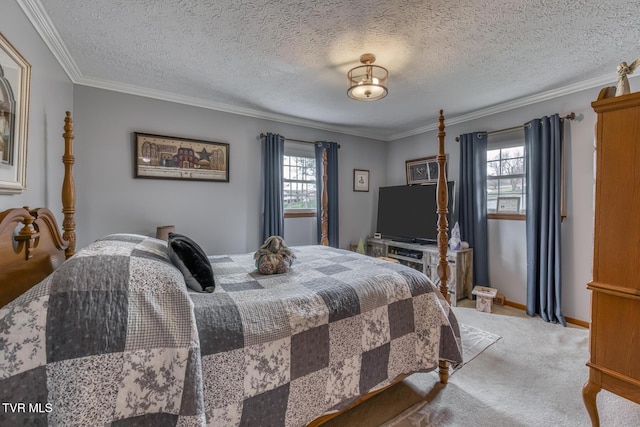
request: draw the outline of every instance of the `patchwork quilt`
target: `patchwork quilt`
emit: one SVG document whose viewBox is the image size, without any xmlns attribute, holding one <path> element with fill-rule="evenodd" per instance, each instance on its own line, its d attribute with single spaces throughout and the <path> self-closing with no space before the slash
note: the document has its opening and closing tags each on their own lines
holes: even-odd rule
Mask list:
<svg viewBox="0 0 640 427">
<path fill-rule="evenodd" d="M 292 248 L 297 258 L 288 274 L 262 275 L 256 271 L 253 254 L 210 257 L 216 280 L 216 291 L 212 294 L 192 293 L 202 357 L 202 378 L 207 419 L 211 425 L 282 426 L 303 426 L 326 412 L 344 408 L 361 395 L 388 385 L 402 374 L 436 369 L 439 359 L 449 360 L 455 365 L 462 362 L 458 324 L 448 305 L 426 276 L 408 267 L 343 250 L 321 246 L 300 246 Z"/>
<path fill-rule="evenodd" d="M 426 276 L 409 268 L 342 250 L 318 246 L 293 247 L 298 260 L 287 274 L 263 276 L 257 273 L 252 254 L 209 257 L 217 279 L 215 293 L 189 292 L 180 271 L 169 262 L 165 242 L 143 236 L 118 234 L 105 237 L 77 253 L 41 283 L 0 310 L 0 425 L 117 426 L 150 425 L 202 426 L 250 425 L 271 426 L 302 426 L 328 411 L 342 409 L 362 394 L 385 386 L 404 373 L 433 370 L 441 358 L 456 364 L 462 362 L 458 325 L 452 312 Z"/>
<path fill-rule="evenodd" d="M 88 426 L 205 425 L 201 381 L 200 352 L 192 305 L 182 274 L 169 261 L 165 242 L 136 235 L 115 235 L 96 242 L 75 254 L 42 282 L 0 310 L 0 421 L 1 426 L 45 425 L 58 426 Z"/>
</svg>

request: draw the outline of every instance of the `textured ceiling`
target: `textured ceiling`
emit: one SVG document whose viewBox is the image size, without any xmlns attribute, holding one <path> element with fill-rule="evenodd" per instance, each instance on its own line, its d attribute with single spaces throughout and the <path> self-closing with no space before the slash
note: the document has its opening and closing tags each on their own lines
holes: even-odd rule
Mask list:
<svg viewBox="0 0 640 427">
<path fill-rule="evenodd" d="M 563 93 L 616 83 L 616 65 L 640 57 L 640 29 L 637 3 L 626 0 L 435 0 L 431 1 L 399 0 L 313 0 L 17 0 L 55 53 L 75 83 L 114 89 L 250 115 L 387 140 L 420 132 L 435 123 L 440 107 L 448 118 L 460 121 Z M 374 52 L 377 64 L 389 69 L 389 96 L 376 102 L 357 102 L 346 97 L 346 72 L 358 64 L 361 53 Z"/>
</svg>

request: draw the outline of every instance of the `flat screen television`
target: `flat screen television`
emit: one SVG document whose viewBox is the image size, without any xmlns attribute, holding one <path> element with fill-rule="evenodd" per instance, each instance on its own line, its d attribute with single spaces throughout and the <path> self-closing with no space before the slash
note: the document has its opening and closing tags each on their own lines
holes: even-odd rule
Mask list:
<svg viewBox="0 0 640 427">
<path fill-rule="evenodd" d="M 406 242 L 425 243 L 437 243 L 437 184 L 426 184 L 424 185 L 411 185 L 379 187 L 377 226 L 376 232 L 380 233 L 382 237 Z M 448 212 L 447 217 L 450 230 L 453 226 L 451 218 L 454 218 L 455 196 L 455 181 L 448 181 Z"/>
</svg>

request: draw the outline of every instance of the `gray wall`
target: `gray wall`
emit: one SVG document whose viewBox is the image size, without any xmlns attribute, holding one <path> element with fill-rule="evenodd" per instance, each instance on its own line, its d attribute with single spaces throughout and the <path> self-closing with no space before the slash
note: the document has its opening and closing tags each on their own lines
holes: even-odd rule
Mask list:
<svg viewBox="0 0 640 427">
<path fill-rule="evenodd" d="M 370 234 L 375 222 L 376 188 L 384 184 L 386 177 L 386 143 L 378 141 L 264 120 L 83 86 L 76 86 L 74 96 L 77 164 L 76 169 L 78 243 L 80 247 L 108 233 L 129 232 L 154 235 L 157 225 L 174 224 L 177 231 L 193 236 L 209 254 L 248 252 L 256 250 L 260 243 L 261 192 L 260 185 L 260 143 L 256 136 L 263 132 L 275 132 L 294 139 L 336 141 L 342 145 L 339 153 L 340 207 L 340 246 L 344 248 Z M 144 179 L 133 179 L 133 135 L 134 131 L 230 143 L 230 183 Z M 291 236 L 292 244 L 315 244 L 314 222 L 296 219 L 285 223 L 285 236 L 290 236 L 289 230 L 297 230 L 296 236 Z M 371 191 L 367 193 L 353 192 L 353 168 L 369 169 Z"/>
<path fill-rule="evenodd" d="M 562 251 L 563 273 L 562 312 L 566 316 L 586 321 L 590 318 L 590 293 L 585 286 L 592 276 L 593 197 L 594 175 L 593 163 L 594 147 L 594 126 L 597 118 L 589 104 L 597 98 L 599 89 L 591 89 L 488 117 L 447 127 L 446 150 L 449 154 L 449 179 L 459 180 L 459 149 L 454 138 L 460 134 L 477 131 L 489 131 L 513 127 L 539 117 L 555 113 L 564 114 L 574 111 L 579 118 L 565 127 L 566 193 L 567 217 L 562 226 Z M 511 301 L 524 305 L 526 301 L 526 254 L 524 221 L 489 220 L 489 260 L 490 286 L 497 288 Z M 388 185 L 405 184 L 405 160 L 437 154 L 436 130 L 395 141 L 389 144 Z M 443 106 L 446 115 L 446 102 Z"/>
<path fill-rule="evenodd" d="M 32 66 L 27 154 L 27 189 L 20 194 L 14 195 L 0 195 L 0 211 L 10 208 L 23 206 L 38 207 L 45 206 L 51 209 L 61 223 L 62 219 L 60 198 L 62 178 L 64 169 L 61 160 L 64 150 L 64 146 L 62 137 L 65 111 L 73 111 L 73 85 L 57 61 L 15 1 L 3 1 L 0 14 L 0 30 L 4 36 Z"/>
</svg>

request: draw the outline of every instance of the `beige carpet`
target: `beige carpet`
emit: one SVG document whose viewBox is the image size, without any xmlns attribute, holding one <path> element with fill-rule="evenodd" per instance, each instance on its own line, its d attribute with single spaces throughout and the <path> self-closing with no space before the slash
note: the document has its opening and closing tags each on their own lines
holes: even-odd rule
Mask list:
<svg viewBox="0 0 640 427">
<path fill-rule="evenodd" d="M 463 352 L 463 364 L 450 371 L 456 372 L 476 357 L 483 351 L 491 345 L 500 339 L 500 336 L 487 331 L 485 331 L 463 323 L 459 323 Z"/>
<path fill-rule="evenodd" d="M 446 386 L 439 385 L 436 372 L 412 375 L 397 385 L 331 421 L 327 426 L 379 427 L 386 424 L 395 427 L 431 427 L 474 426 L 519 427 L 538 426 L 589 427 L 591 423 L 582 402 L 581 389 L 588 376 L 588 370 L 585 364 L 588 359 L 588 329 L 570 325 L 565 328 L 560 325 L 545 323 L 541 319 L 528 317 L 522 311 L 509 307 L 494 306 L 494 313 L 478 312 L 470 301 L 453 309 L 460 323 L 501 337 L 455 372 Z M 602 427 L 640 427 L 640 406 L 604 390 L 598 394 L 598 408 Z"/>
</svg>

